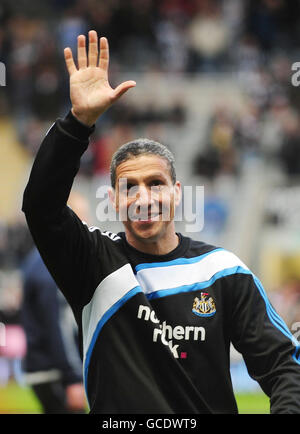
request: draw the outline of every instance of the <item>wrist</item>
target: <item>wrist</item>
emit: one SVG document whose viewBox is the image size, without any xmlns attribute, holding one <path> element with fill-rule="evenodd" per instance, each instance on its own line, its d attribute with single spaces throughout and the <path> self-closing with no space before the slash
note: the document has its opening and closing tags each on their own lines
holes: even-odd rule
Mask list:
<svg viewBox="0 0 300 434">
<path fill-rule="evenodd" d="M 91 127 L 96 123 L 97 119 L 97 118 L 91 116 L 84 113 L 79 113 L 75 111 L 73 107 L 72 106 L 71 112 L 74 117 L 80 122 L 84 125 L 88 127 Z"/>
<path fill-rule="evenodd" d="M 73 137 L 81 142 L 88 144 L 89 139 L 90 135 L 95 131 L 95 125 L 90 127 L 79 120 L 74 116 L 71 110 L 63 119 L 59 119 L 58 125 L 64 132 Z"/>
</svg>

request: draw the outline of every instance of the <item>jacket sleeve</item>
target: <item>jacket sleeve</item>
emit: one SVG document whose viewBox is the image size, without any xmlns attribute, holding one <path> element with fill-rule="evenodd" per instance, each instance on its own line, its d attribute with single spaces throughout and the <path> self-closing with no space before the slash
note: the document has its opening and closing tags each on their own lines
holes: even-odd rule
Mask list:
<svg viewBox="0 0 300 434">
<path fill-rule="evenodd" d="M 258 278 L 250 272 L 246 274 L 237 274 L 233 290 L 233 310 L 231 318 L 232 342 L 235 347 L 243 356 L 250 376 L 259 383 L 263 390 L 270 398 L 271 413 L 300 413 L 300 349 L 299 344 L 293 336 L 284 322 L 272 306 L 261 283 Z"/>
<path fill-rule="evenodd" d="M 49 131 L 44 139 L 35 159 L 27 185 L 24 193 L 22 210 L 24 211 L 28 225 L 36 245 L 46 265 L 57 285 L 64 294 L 74 312 L 85 304 L 89 298 L 89 288 L 96 288 L 99 275 L 96 271 L 96 251 L 102 250 L 99 241 L 99 231 L 89 231 L 89 229 L 66 204 L 71 190 L 74 178 L 78 171 L 80 164 L 80 158 L 88 147 L 89 136 L 94 130 L 78 122 L 70 112 L 65 119 L 58 119 Z"/>
</svg>

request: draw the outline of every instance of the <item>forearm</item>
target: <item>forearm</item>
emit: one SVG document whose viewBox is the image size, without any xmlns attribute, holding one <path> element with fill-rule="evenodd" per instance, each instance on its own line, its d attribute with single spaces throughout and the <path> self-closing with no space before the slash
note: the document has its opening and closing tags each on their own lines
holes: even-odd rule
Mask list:
<svg viewBox="0 0 300 434">
<path fill-rule="evenodd" d="M 259 383 L 263 390 L 270 397 L 271 413 L 300 413 L 300 358 L 299 347 L 295 346 L 295 340 L 284 322 L 277 313 L 269 301 L 261 283 L 256 277 L 249 275 L 240 275 L 235 287 L 234 312 L 232 324 L 232 341 L 235 347 L 244 357 L 250 376 Z"/>
<path fill-rule="evenodd" d="M 63 209 L 66 205 L 73 182 L 79 168 L 81 156 L 87 148 L 89 136 L 95 128 L 90 128 L 80 123 L 70 113 L 63 119 L 59 119 L 51 128 L 43 141 L 35 159 L 27 186 L 24 193 L 22 209 L 28 217 L 36 215 L 48 218 L 59 216 Z"/>
<path fill-rule="evenodd" d="M 277 377 L 273 380 L 273 384 L 272 391 L 270 397 L 270 406 L 271 414 L 300 414 L 300 365 L 295 363 L 292 359 L 290 363 L 286 362 L 278 369 Z"/>
</svg>

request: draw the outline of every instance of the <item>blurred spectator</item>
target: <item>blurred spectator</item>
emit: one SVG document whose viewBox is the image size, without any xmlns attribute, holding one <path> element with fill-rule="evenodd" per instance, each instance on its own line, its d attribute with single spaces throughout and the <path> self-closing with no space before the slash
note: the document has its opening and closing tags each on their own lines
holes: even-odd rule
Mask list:
<svg viewBox="0 0 300 434">
<path fill-rule="evenodd" d="M 150 0 L 128 0 L 126 3 L 122 2 L 118 2 L 118 7 L 114 8 L 110 24 L 112 30 L 110 34 L 112 51 L 118 56 L 119 64 L 124 68 L 137 71 L 146 71 L 158 64 L 157 49 L 157 43 L 154 30 L 155 26 L 156 13 L 155 8 L 155 3 Z"/>
<path fill-rule="evenodd" d="M 257 36 L 260 46 L 262 50 L 270 51 L 275 48 L 277 49 L 281 48 L 285 49 L 299 46 L 299 30 L 298 26 L 299 8 L 299 1 L 269 0 L 252 0 L 247 2 L 247 28 L 252 34 Z"/>
<path fill-rule="evenodd" d="M 46 34 L 42 43 L 40 39 L 41 49 L 37 60 L 33 67 L 33 76 L 34 84 L 32 92 L 32 108 L 34 116 L 45 121 L 55 118 L 60 111 L 60 108 L 62 104 L 60 97 L 61 93 L 60 82 L 60 74 L 61 76 L 60 65 L 56 54 L 57 52 L 57 48 L 53 41 L 52 37 L 50 35 Z"/>
<path fill-rule="evenodd" d="M 220 174 L 225 174 L 236 175 L 238 168 L 237 151 L 235 145 L 236 126 L 234 118 L 224 106 L 217 106 L 208 123 L 206 145 L 203 151 L 198 154 L 195 161 L 194 171 L 197 175 L 201 175 L 209 178 L 213 178 Z"/>
<path fill-rule="evenodd" d="M 57 26 L 57 53 L 62 53 L 65 47 L 70 47 L 74 53 L 77 49 L 77 36 L 80 34 L 86 34 L 87 30 L 87 22 L 81 14 L 82 11 L 75 8 L 66 8 L 62 7 L 61 10 L 62 14 Z M 98 4 L 98 8 L 94 1 L 93 8 L 93 13 L 90 18 L 97 16 L 97 9 L 99 9 L 100 4 Z M 103 34 L 102 32 L 99 34 Z M 103 1 L 102 4 L 103 7 Z"/>
<path fill-rule="evenodd" d="M 17 219 L 13 222 L 8 225 L 7 239 L 9 244 L 8 247 L 7 262 L 10 267 L 19 267 L 23 260 L 26 255 L 33 246 L 33 241 L 24 218 L 20 216 L 20 219 Z"/>
<path fill-rule="evenodd" d="M 253 101 L 249 100 L 244 110 L 240 114 L 237 127 L 236 135 L 237 145 L 242 152 L 245 156 L 253 153 L 257 154 L 260 150 L 261 142 L 260 144 L 261 130 L 261 110 L 259 106 Z"/>
<path fill-rule="evenodd" d="M 297 117 L 291 118 L 285 123 L 283 127 L 284 137 L 282 145 L 280 151 L 280 155 L 283 166 L 284 169 L 289 176 L 300 176 L 300 136 L 299 119 L 298 115 Z"/>
<path fill-rule="evenodd" d="M 33 241 L 29 232 L 27 225 L 23 216 L 20 216 L 20 219 L 17 218 L 9 223 L 5 223 L 0 221 L 0 269 L 14 269 L 19 267 L 24 258 L 27 253 L 33 246 Z"/>
<path fill-rule="evenodd" d="M 239 76 L 241 80 L 241 85 L 246 96 L 248 96 L 253 105 L 260 109 L 265 111 L 267 109 L 271 99 L 275 96 L 275 83 L 273 78 L 268 69 L 260 67 L 258 70 L 253 71 L 249 71 L 249 73 L 240 74 Z"/>
<path fill-rule="evenodd" d="M 253 35 L 249 34 L 244 34 L 237 42 L 235 47 L 231 56 L 235 66 L 237 72 L 243 74 L 250 72 L 257 71 L 261 67 L 263 60 L 263 55 L 257 43 L 256 39 Z"/>
<path fill-rule="evenodd" d="M 293 323 L 300 321 L 300 283 L 299 278 L 295 277 L 289 277 L 286 281 L 281 287 L 270 294 L 271 301 L 277 311 L 287 325 L 289 329 L 293 329 L 292 328 Z"/>
<path fill-rule="evenodd" d="M 268 109 L 263 113 L 263 117 L 261 120 L 261 134 L 260 139 L 262 150 L 264 154 L 277 160 L 287 174 L 293 175 L 297 174 L 297 157 L 298 151 L 297 142 L 299 134 L 299 113 L 296 108 L 291 105 L 286 95 L 278 94 L 271 99 Z"/>
<path fill-rule="evenodd" d="M 2 272 L 0 275 L 0 323 L 4 325 L 5 339 L 5 345 L 0 345 L 0 385 L 5 387 L 11 377 L 20 385 L 23 386 L 24 382 L 22 366 L 22 361 L 26 351 L 26 340 L 23 328 L 22 329 L 20 318 L 20 308 L 22 301 L 22 295 L 21 280 L 18 270 L 10 269 L 6 273 Z"/>
<path fill-rule="evenodd" d="M 82 363 L 80 357 L 78 345 L 78 329 L 72 311 L 63 295 L 59 291 L 53 280 L 35 247 L 27 256 L 22 267 L 24 279 L 24 300 L 22 306 L 22 319 L 27 341 L 27 351 L 25 360 L 26 380 L 27 384 L 31 386 L 41 404 L 45 414 L 62 413 L 85 413 L 86 403 L 82 378 Z M 83 196 L 73 192 L 69 199 L 69 206 L 85 221 L 89 220 L 87 204 Z"/>
<path fill-rule="evenodd" d="M 212 194 L 208 194 L 205 198 L 204 209 L 204 228 L 203 235 L 208 239 L 212 239 L 216 238 L 223 230 L 227 220 L 228 214 L 228 204 L 222 198 Z"/>
<path fill-rule="evenodd" d="M 128 142 L 133 139 L 133 129 L 131 124 L 125 122 L 123 123 L 118 123 L 114 126 L 108 132 L 97 137 L 92 141 L 91 146 L 92 151 L 94 156 L 94 164 L 93 173 L 99 180 L 99 184 L 101 184 L 100 178 L 106 179 L 106 183 L 104 185 L 108 182 L 110 183 L 109 179 L 110 175 L 110 164 L 113 153 L 124 143 Z"/>
<path fill-rule="evenodd" d="M 167 72 L 169 71 L 173 73 L 180 72 L 185 72 L 188 67 L 188 41 L 186 36 L 187 16 L 181 8 L 166 8 L 165 12 L 162 14 L 155 27 L 155 29 L 162 66 L 163 70 Z"/>
<path fill-rule="evenodd" d="M 223 18 L 221 8 L 219 2 L 215 0 L 203 0 L 197 2 L 198 9 L 188 26 L 187 32 L 190 50 L 190 61 L 192 70 L 198 72 L 218 72 L 223 70 L 228 58 L 226 51 L 229 45 L 230 35 L 229 30 Z"/>
<path fill-rule="evenodd" d="M 38 21 L 24 17 L 24 16 L 13 16 L 8 25 L 8 30 L 10 38 L 10 50 L 8 61 L 8 90 L 10 98 L 11 109 L 14 114 L 20 117 L 26 116 L 32 112 L 31 100 L 33 85 L 33 67 L 36 59 L 38 44 L 38 35 L 40 27 L 43 26 L 43 21 Z M 13 82 L 13 86 L 9 85 Z"/>
<path fill-rule="evenodd" d="M 45 414 L 77 412 L 85 410 L 85 402 L 82 381 L 82 367 L 76 340 L 76 326 L 68 305 L 66 301 L 60 293 L 36 249 L 33 249 L 26 258 L 23 268 L 24 278 L 24 301 L 22 307 L 22 322 L 26 333 L 27 351 L 24 363 L 26 384 L 30 386 L 39 400 Z M 72 400 L 74 393 L 76 398 L 74 402 Z"/>
</svg>

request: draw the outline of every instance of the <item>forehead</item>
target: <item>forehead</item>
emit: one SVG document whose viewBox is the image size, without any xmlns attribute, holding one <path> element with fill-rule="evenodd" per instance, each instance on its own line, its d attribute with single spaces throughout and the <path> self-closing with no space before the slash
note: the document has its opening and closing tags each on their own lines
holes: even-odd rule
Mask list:
<svg viewBox="0 0 300 434">
<path fill-rule="evenodd" d="M 127 160 L 119 164 L 116 169 L 116 179 L 120 178 L 141 179 L 153 176 L 154 175 L 159 175 L 171 181 L 170 168 L 168 161 L 164 158 L 157 155 L 151 154 L 142 154 L 144 155 L 134 156 Z"/>
</svg>

